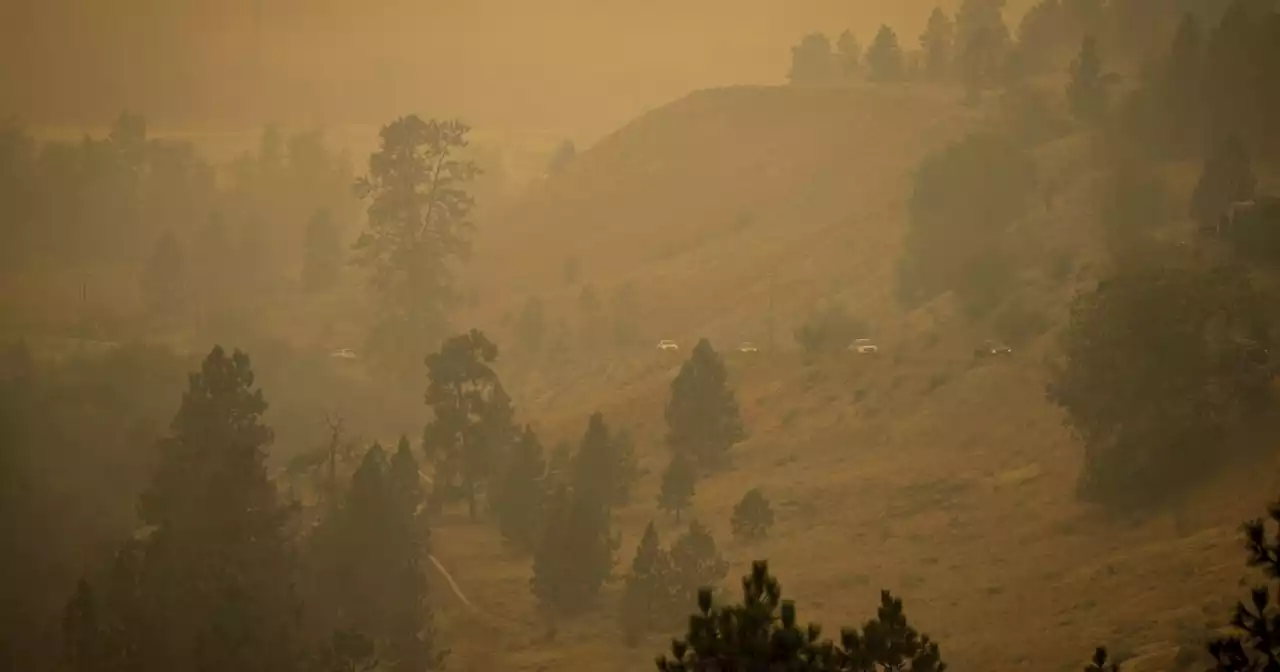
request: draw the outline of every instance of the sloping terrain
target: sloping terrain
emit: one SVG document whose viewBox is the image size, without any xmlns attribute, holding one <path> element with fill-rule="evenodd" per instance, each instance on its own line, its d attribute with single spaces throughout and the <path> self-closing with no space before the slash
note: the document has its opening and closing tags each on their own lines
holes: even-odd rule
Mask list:
<svg viewBox="0 0 1280 672">
<path fill-rule="evenodd" d="M 645 475 L 617 521 L 623 535 L 618 571 L 625 570 L 644 524 L 655 518 L 666 543 L 681 529 L 653 506 L 665 453 L 662 408 L 682 357 L 654 351 L 658 338 L 677 338 L 686 350 L 705 334 L 726 354 L 750 437 L 736 449 L 734 470 L 699 482 L 692 515 L 708 524 L 732 565 L 726 585 L 732 592 L 752 559 L 768 558 L 803 618 L 834 628 L 871 617 L 882 586 L 902 596 L 916 625 L 940 640 L 952 669 L 1076 669 L 1095 644 L 1106 643 L 1139 670 L 1166 663 L 1181 647 L 1190 657 L 1209 626 L 1224 623 L 1245 571 L 1236 533 L 1239 520 L 1256 515 L 1277 483 L 1264 468 L 1240 477 L 1238 489 L 1208 488 L 1180 511 L 1132 521 L 1110 520 L 1076 501 L 1073 490 L 1082 452 L 1045 399 L 1042 360 L 1052 341 L 1043 336 L 1010 359 L 974 364 L 971 349 L 982 333 L 949 314 L 944 300 L 905 315 L 891 301 L 893 269 L 900 245 L 910 169 L 924 156 L 973 124 L 951 91 L 871 87 L 846 90 L 743 88 L 700 92 L 649 114 L 597 144 L 482 234 L 468 278 L 481 287 L 473 323 L 512 339 L 500 316 L 517 313 L 529 295 L 546 299 L 553 322 L 573 323 L 581 284 L 591 283 L 604 298 L 625 281 L 635 288 L 646 342 L 633 348 L 574 348 L 556 360 L 503 364 L 522 416 L 537 425 L 547 446 L 579 436 L 591 411 L 602 410 L 611 424 L 634 427 Z M 559 624 L 550 637 L 528 590 L 529 561 L 503 549 L 492 527 L 447 516 L 434 531 L 435 550 L 482 613 L 494 615 L 473 630 L 465 613 L 444 615 L 458 670 L 475 654 L 487 669 L 648 670 L 668 638 L 652 637 L 636 650 L 625 649 L 616 631 L 617 587 L 602 594 L 598 614 Z M 819 299 L 840 299 L 872 321 L 882 355 L 808 360 L 789 343 L 791 330 Z M 771 538 L 748 546 L 731 540 L 728 522 L 732 506 L 753 486 L 762 487 L 779 513 Z M 1033 216 L 1060 227 L 1083 227 L 1089 216 L 1086 179 L 1068 183 L 1056 211 Z M 740 339 L 766 344 L 770 302 L 774 305 L 777 349 L 752 358 L 731 351 Z M 1045 312 L 1060 321 L 1070 284 L 1043 297 Z M 569 256 L 580 260 L 581 280 L 567 283 L 561 270 Z M 1041 160 L 1072 152 L 1070 143 L 1053 148 Z"/>
</svg>

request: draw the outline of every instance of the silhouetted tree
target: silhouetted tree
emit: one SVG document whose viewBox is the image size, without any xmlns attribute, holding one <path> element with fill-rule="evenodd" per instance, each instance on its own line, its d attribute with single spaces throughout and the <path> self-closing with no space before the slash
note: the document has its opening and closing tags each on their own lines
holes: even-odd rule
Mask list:
<svg viewBox="0 0 1280 672">
<path fill-rule="evenodd" d="M 447 312 L 457 301 L 451 264 L 469 255 L 468 235 L 473 226 L 469 215 L 474 202 L 465 189 L 479 172 L 473 162 L 458 157 L 467 144 L 468 127 L 459 121 L 426 121 L 411 115 L 397 119 L 380 130 L 380 149 L 370 157 L 368 174 L 356 181 L 356 194 L 368 202 L 368 228 L 354 243 L 354 263 L 369 272 L 371 287 L 380 299 L 381 316 L 370 337 L 370 350 L 384 358 L 395 372 L 410 370 L 404 364 L 421 356 L 417 348 L 424 339 L 438 338 L 447 325 Z"/>
<path fill-rule="evenodd" d="M 729 450 L 746 437 L 736 398 L 727 383 L 727 373 L 722 358 L 714 350 L 706 338 L 699 341 L 671 385 L 671 396 L 666 407 L 665 416 L 668 429 L 666 441 L 673 454 L 686 456 L 699 470 L 711 470 L 724 467 L 729 459 Z"/>
<path fill-rule="evenodd" d="M 521 438 L 514 446 L 503 462 L 490 499 L 501 533 L 506 540 L 522 550 L 531 551 L 535 549 L 539 534 L 544 500 L 546 496 L 546 465 L 543 458 L 543 448 L 531 427 L 526 426 Z"/>
<path fill-rule="evenodd" d="M 1246 270 L 1234 264 L 1202 268 L 1186 264 L 1147 263 L 1125 265 L 1091 289 L 1079 292 L 1072 302 L 1069 323 L 1061 334 L 1062 360 L 1055 365 L 1047 390 L 1049 399 L 1064 409 L 1068 426 L 1082 439 L 1086 453 L 1078 491 L 1081 497 L 1115 506 L 1141 506 L 1177 494 L 1212 471 L 1224 456 L 1226 433 L 1266 408 L 1270 398 L 1269 319 L 1260 294 L 1255 290 Z"/>
<path fill-rule="evenodd" d="M 401 435 L 397 448 L 389 462 L 388 477 L 388 485 L 399 514 L 412 518 L 417 516 L 418 510 L 424 499 L 422 484 L 422 476 L 407 436 Z"/>
<path fill-rule="evenodd" d="M 929 17 L 924 31 L 920 36 L 919 41 L 923 54 L 923 69 L 926 77 L 933 80 L 940 80 L 948 76 L 951 68 L 954 40 L 954 25 L 950 17 L 940 7 L 935 7 Z"/>
<path fill-rule="evenodd" d="M 611 533 L 608 503 L 593 499 L 590 493 L 576 492 L 563 485 L 558 485 L 547 502 L 547 515 L 538 548 L 534 555 L 531 588 L 540 605 L 551 615 L 574 615 L 588 608 L 601 588 L 610 578 L 618 543 Z"/>
<path fill-rule="evenodd" d="M 637 473 L 634 452 L 628 436 L 621 432 L 611 432 L 601 413 L 597 412 L 590 416 L 587 428 L 572 461 L 572 480 L 575 493 L 611 508 L 625 505 L 630 499 L 631 488 L 635 481 Z"/>
<path fill-rule="evenodd" d="M 752 540 L 762 538 L 766 536 L 774 521 L 774 514 L 768 501 L 759 488 L 754 488 L 745 493 L 741 501 L 735 506 L 731 521 L 732 530 L 735 537 L 742 540 Z"/>
<path fill-rule="evenodd" d="M 851 81 L 856 78 L 861 71 L 862 56 L 863 56 L 861 45 L 854 34 L 846 28 L 837 39 L 835 58 L 837 62 L 839 74 L 845 81 Z"/>
<path fill-rule="evenodd" d="M 657 499 L 659 508 L 665 511 L 674 512 L 679 522 L 682 510 L 686 509 L 691 503 L 695 488 L 697 475 L 695 466 L 689 458 L 682 454 L 674 454 L 662 476 L 661 488 Z"/>
<path fill-rule="evenodd" d="M 791 49 L 791 65 L 787 80 L 794 85 L 822 85 L 832 83 L 836 78 L 836 64 L 829 39 L 821 33 L 812 33 L 805 36 L 798 45 Z"/>
<path fill-rule="evenodd" d="M 699 590 L 707 586 L 715 587 L 723 580 L 728 570 L 728 563 L 722 558 L 708 529 L 696 520 L 690 523 L 687 531 L 675 540 L 669 552 L 671 567 L 669 586 L 677 604 L 686 604 L 695 601 Z"/>
<path fill-rule="evenodd" d="M 896 33 L 886 25 L 882 25 L 876 35 L 866 54 L 866 63 L 873 81 L 882 82 L 899 81 L 903 76 L 903 57 Z"/>
<path fill-rule="evenodd" d="M 111 621 L 103 647 L 123 670 L 153 671 L 196 668 L 213 671 L 257 669 L 300 670 L 305 648 L 295 620 L 299 603 L 293 591 L 295 568 L 285 530 L 289 515 L 266 473 L 265 462 L 272 432 L 259 421 L 267 405 L 255 384 L 248 357 L 238 351 L 229 356 L 216 346 L 190 380 L 168 437 L 158 443 L 160 462 L 151 483 L 139 500 L 138 515 L 148 531 L 122 547 L 105 576 L 100 617 Z"/>
<path fill-rule="evenodd" d="M 392 670 L 440 669 L 445 654 L 434 650 L 434 630 L 423 563 L 429 550 L 429 530 L 421 523 L 412 492 L 418 473 L 406 440 L 389 463 L 381 446 L 375 443 L 366 453 L 353 477 L 341 508 L 334 511 L 312 535 L 312 554 L 321 593 L 312 600 L 313 608 L 330 612 L 316 615 L 324 622 L 350 627 L 370 636 Z"/>
<path fill-rule="evenodd" d="M 491 474 L 503 449 L 509 446 L 515 435 L 510 400 L 491 366 L 498 356 L 498 348 L 480 331 L 474 330 L 451 338 L 443 343 L 439 352 L 428 355 L 426 361 L 430 383 L 426 395 L 426 404 L 432 408 L 433 418 L 424 429 L 423 446 L 426 456 L 435 464 L 433 498 L 438 503 L 460 497 L 467 499 L 470 518 L 474 519 L 477 513 L 477 493 Z"/>
<path fill-rule="evenodd" d="M 766 561 L 756 561 L 749 575 L 743 578 L 743 599 L 741 604 L 713 606 L 712 592 L 706 588 L 697 595 L 697 613 L 691 616 L 686 635 L 672 642 L 670 652 L 656 660 L 659 672 L 700 672 L 714 670 L 792 669 L 796 670 L 868 672 L 907 670 L 914 672 L 943 672 L 947 667 L 942 661 L 938 645 L 912 627 L 907 620 L 900 600 L 883 590 L 876 619 L 868 621 L 863 628 L 844 628 L 838 643 L 821 639 L 821 629 L 817 624 L 799 625 L 794 602 L 782 599 L 781 586 L 769 573 Z"/>
<path fill-rule="evenodd" d="M 670 618 L 673 605 L 670 583 L 672 575 L 669 553 L 662 548 L 654 524 L 650 521 L 637 547 L 630 572 L 626 577 L 621 604 L 621 626 L 627 646 L 635 646 L 643 635 L 665 624 Z"/>
<path fill-rule="evenodd" d="M 1261 569 L 1273 586 L 1260 585 L 1253 588 L 1248 602 L 1238 602 L 1230 624 L 1240 633 L 1214 638 L 1207 648 L 1216 663 L 1216 669 L 1225 672 L 1250 672 L 1274 668 L 1280 658 L 1280 633 L 1275 626 L 1280 619 L 1280 609 L 1276 609 L 1280 594 L 1273 600 L 1271 592 L 1280 576 L 1280 535 L 1270 533 L 1261 517 L 1244 523 L 1243 533 L 1248 555 L 1247 566 Z M 1267 509 L 1272 523 L 1280 523 L 1280 504 L 1274 504 Z"/>
<path fill-rule="evenodd" d="M 310 291 L 322 291 L 335 285 L 339 277 L 342 260 L 342 246 L 338 229 L 328 209 L 318 211 L 311 219 L 307 227 L 302 275 L 303 288 Z"/>
</svg>

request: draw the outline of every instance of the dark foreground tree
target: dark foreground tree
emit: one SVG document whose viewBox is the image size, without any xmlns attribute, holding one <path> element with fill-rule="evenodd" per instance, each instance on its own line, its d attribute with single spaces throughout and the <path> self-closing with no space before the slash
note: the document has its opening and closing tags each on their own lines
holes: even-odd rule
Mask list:
<svg viewBox="0 0 1280 672">
<path fill-rule="evenodd" d="M 146 530 L 124 546 L 101 578 L 94 609 L 105 626 L 96 643 L 78 642 L 79 651 L 93 649 L 115 668 L 147 672 L 178 669 L 200 669 L 212 672 L 300 670 L 308 648 L 299 631 L 297 615 L 300 604 L 293 590 L 296 569 L 285 531 L 288 515 L 265 471 L 266 450 L 273 433 L 259 421 L 267 405 L 255 384 L 248 356 L 237 351 L 230 356 L 216 346 L 190 380 L 168 437 L 159 444 L 160 463 L 137 509 Z M 67 626 L 80 633 L 86 632 L 85 608 L 75 608 Z M 86 606 L 88 591 L 80 591 L 74 603 Z"/>
<path fill-rule="evenodd" d="M 479 171 L 474 163 L 459 156 L 466 147 L 469 127 L 458 121 L 423 120 L 412 115 L 395 120 L 381 129 L 379 150 L 370 157 L 368 174 L 356 182 L 356 194 L 368 202 L 368 228 L 354 243 L 354 262 L 369 273 L 370 285 L 377 297 L 380 317 L 370 336 L 370 350 L 397 373 L 414 371 L 409 365 L 422 356 L 421 344 L 440 338 L 447 326 L 448 311 L 457 301 L 452 265 L 468 257 L 473 200 L 466 190 Z"/>
<path fill-rule="evenodd" d="M 746 437 L 734 392 L 727 385 L 727 373 L 722 358 L 714 350 L 706 338 L 699 341 L 671 385 L 671 396 L 665 410 L 665 417 L 668 429 L 666 440 L 673 454 L 686 456 L 702 471 L 722 468 L 728 464 L 730 449 Z"/>
<path fill-rule="evenodd" d="M 878 672 L 882 671 L 944 672 L 939 646 L 908 623 L 900 600 L 883 590 L 876 618 L 867 622 L 862 628 L 844 628 L 839 642 L 821 639 L 821 627 L 815 624 L 803 626 L 798 623 L 794 602 L 783 600 L 779 583 L 769 573 L 766 561 L 756 561 L 749 575 L 743 578 L 743 599 L 741 604 L 714 606 L 710 589 L 698 592 L 697 613 L 690 617 L 688 630 L 682 638 L 673 640 L 669 654 L 661 655 L 656 662 L 659 672 L 715 672 L 749 670 L 798 670 L 806 672 Z"/>
</svg>

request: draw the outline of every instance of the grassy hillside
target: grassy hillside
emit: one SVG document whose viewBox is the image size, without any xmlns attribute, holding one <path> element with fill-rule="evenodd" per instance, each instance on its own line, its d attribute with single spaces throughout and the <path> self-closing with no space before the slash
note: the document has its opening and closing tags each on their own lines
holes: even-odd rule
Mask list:
<svg viewBox="0 0 1280 672">
<path fill-rule="evenodd" d="M 974 365 L 970 349 L 986 333 L 951 315 L 945 299 L 907 314 L 891 300 L 893 268 L 900 247 L 910 170 L 922 157 L 976 123 L 952 93 L 903 87 L 836 90 L 741 88 L 699 92 L 636 120 L 601 142 L 482 232 L 468 276 L 481 294 L 472 322 L 502 335 L 501 315 L 516 313 L 529 295 L 545 299 L 555 320 L 572 321 L 583 282 L 607 294 L 630 281 L 642 306 L 644 345 L 572 354 L 534 369 L 515 354 L 504 368 L 523 417 L 537 422 L 546 444 L 579 437 L 591 410 L 636 429 L 644 475 L 631 505 L 617 515 L 623 538 L 618 570 L 622 572 L 648 519 L 660 519 L 665 542 L 680 529 L 655 510 L 658 475 L 664 464 L 662 409 L 681 357 L 657 354 L 650 342 L 675 337 L 687 350 L 704 334 L 725 352 L 742 340 L 766 343 L 770 296 L 775 307 L 778 350 L 750 358 L 727 353 L 750 438 L 736 449 L 735 469 L 699 483 L 692 515 L 709 524 L 732 567 L 727 583 L 732 591 L 752 559 L 768 558 L 804 617 L 835 628 L 871 616 L 881 587 L 900 592 L 919 627 L 938 638 L 953 669 L 1071 669 L 1098 643 L 1109 643 L 1122 657 L 1147 656 L 1134 670 L 1164 664 L 1180 647 L 1195 655 L 1206 626 L 1223 623 L 1244 571 L 1235 529 L 1255 513 L 1275 484 L 1269 473 L 1245 474 L 1243 489 L 1207 488 L 1182 511 L 1131 521 L 1110 520 L 1074 500 L 1081 451 L 1043 395 L 1042 359 L 1052 344 L 1050 331 L 1007 360 Z M 616 588 L 603 594 L 598 615 L 562 623 L 549 639 L 528 589 L 529 561 L 503 550 L 492 527 L 449 517 L 438 524 L 434 547 L 480 613 L 447 608 L 445 628 L 457 654 L 455 669 L 646 670 L 667 639 L 658 636 L 628 652 L 616 631 Z M 1089 176 L 1078 172 L 1089 143 L 1070 137 L 1039 152 L 1043 169 L 1064 178 L 1060 205 L 1027 223 L 1055 231 L 1045 239 L 1071 247 L 1080 279 L 1089 277 Z M 820 299 L 840 299 L 872 321 L 881 357 L 809 360 L 790 345 L 791 328 Z M 780 511 L 770 539 L 749 546 L 730 541 L 730 509 L 747 489 L 759 485 Z M 1049 320 L 1060 322 L 1071 284 L 1036 294 Z M 570 255 L 581 261 L 581 281 L 568 284 L 560 270 Z"/>
</svg>

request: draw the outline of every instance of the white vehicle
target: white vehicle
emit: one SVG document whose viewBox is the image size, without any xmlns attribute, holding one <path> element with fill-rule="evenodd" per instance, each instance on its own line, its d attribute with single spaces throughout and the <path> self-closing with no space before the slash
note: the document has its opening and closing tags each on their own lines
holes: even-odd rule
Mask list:
<svg viewBox="0 0 1280 672">
<path fill-rule="evenodd" d="M 347 348 L 344 348 L 338 349 L 330 353 L 330 357 L 335 358 L 353 360 L 357 358 L 357 357 L 353 349 Z"/>
<path fill-rule="evenodd" d="M 848 348 L 860 355 L 869 355 L 878 354 L 878 346 L 873 343 L 870 339 L 864 338 L 853 340 L 853 342 Z"/>
<path fill-rule="evenodd" d="M 675 341 L 671 340 L 664 339 L 659 342 L 657 348 L 662 351 L 675 351 L 679 349 L 679 348 Z"/>
<path fill-rule="evenodd" d="M 739 346 L 738 351 L 742 353 L 757 353 L 758 351 L 757 346 L 750 342 L 744 342 Z"/>
</svg>

